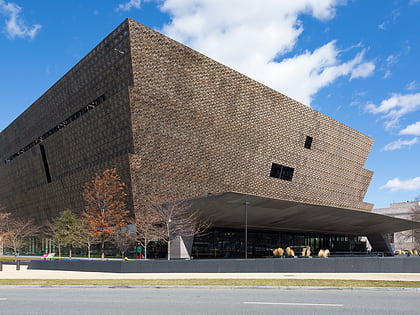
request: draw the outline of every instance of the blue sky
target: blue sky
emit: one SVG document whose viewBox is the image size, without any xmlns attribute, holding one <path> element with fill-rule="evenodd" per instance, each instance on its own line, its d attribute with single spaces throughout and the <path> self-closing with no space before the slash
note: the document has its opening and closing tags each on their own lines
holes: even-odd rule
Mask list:
<svg viewBox="0 0 420 315">
<path fill-rule="evenodd" d="M 375 173 L 365 200 L 375 204 L 375 208 L 388 207 L 390 203 L 412 200 L 420 194 L 420 36 L 420 0 L 290 0 L 138 0 L 40 1 L 0 0 L 0 131 L 9 124 L 128 16 L 179 41 L 375 139 L 374 145 L 365 167 Z"/>
</svg>

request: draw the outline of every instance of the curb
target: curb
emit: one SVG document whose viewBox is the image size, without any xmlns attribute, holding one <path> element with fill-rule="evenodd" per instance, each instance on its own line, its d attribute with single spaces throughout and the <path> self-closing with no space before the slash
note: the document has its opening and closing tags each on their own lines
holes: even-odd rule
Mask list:
<svg viewBox="0 0 420 315">
<path fill-rule="evenodd" d="M 83 285 L 0 285 L 0 289 L 5 288 L 56 288 L 84 288 L 88 289 L 93 288 L 126 289 L 148 289 L 152 288 L 159 289 L 219 289 L 242 290 L 252 289 L 275 290 L 326 290 L 339 290 L 343 291 L 347 290 L 352 291 L 397 291 L 420 292 L 420 288 L 394 287 L 344 287 L 300 286 L 190 286 L 152 285 Z"/>
</svg>

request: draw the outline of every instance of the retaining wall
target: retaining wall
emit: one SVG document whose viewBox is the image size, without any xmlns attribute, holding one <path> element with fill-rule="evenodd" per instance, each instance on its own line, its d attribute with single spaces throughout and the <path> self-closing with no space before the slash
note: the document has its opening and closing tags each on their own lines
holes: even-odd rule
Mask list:
<svg viewBox="0 0 420 315">
<path fill-rule="evenodd" d="M 128 261 L 110 260 L 103 261 L 93 260 L 60 260 L 46 261 L 34 260 L 29 263 L 28 269 L 58 270 L 96 272 L 133 273 L 256 273 L 260 272 L 269 273 L 286 273 L 290 272 L 307 273 L 416 273 L 420 272 L 420 257 L 346 257 L 344 258 L 325 258 L 273 259 L 247 259 L 205 260 L 132 260 Z"/>
</svg>

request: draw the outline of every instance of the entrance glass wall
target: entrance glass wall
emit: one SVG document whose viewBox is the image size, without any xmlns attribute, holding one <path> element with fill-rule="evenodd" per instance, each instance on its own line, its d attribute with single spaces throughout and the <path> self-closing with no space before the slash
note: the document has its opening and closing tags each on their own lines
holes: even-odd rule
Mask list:
<svg viewBox="0 0 420 315">
<path fill-rule="evenodd" d="M 359 236 L 332 235 L 308 233 L 299 233 L 279 232 L 252 230 L 248 230 L 248 258 L 273 257 L 273 250 L 280 247 L 284 248 L 289 247 L 294 248 L 296 255 L 300 255 L 300 250 L 304 247 L 310 247 L 313 255 L 316 255 L 320 249 L 329 249 L 332 255 L 339 255 L 363 253 L 366 252 L 366 242 L 361 241 Z M 245 234 L 243 230 L 219 229 L 212 229 L 209 233 L 203 236 L 194 238 L 192 250 L 192 256 L 195 258 L 243 258 L 245 255 Z"/>
<path fill-rule="evenodd" d="M 300 256 L 303 247 L 311 247 L 312 256 L 317 255 L 318 251 L 322 249 L 329 249 L 332 255 L 350 255 L 367 253 L 366 242 L 359 240 L 362 238 L 357 236 L 335 235 L 308 233 L 296 233 L 273 231 L 267 231 L 248 229 L 248 239 L 247 254 L 248 258 L 256 258 L 273 257 L 273 250 L 280 247 L 284 249 L 287 247 L 294 249 L 296 255 Z M 244 230 L 213 228 L 206 235 L 194 238 L 191 255 L 194 259 L 207 258 L 245 258 L 245 235 Z M 21 251 L 20 255 L 41 255 L 47 253 L 55 252 L 58 257 L 59 253 L 58 249 L 51 239 L 32 237 L 26 247 Z M 167 244 L 162 242 L 152 242 L 148 244 L 147 255 L 149 259 L 165 259 L 167 254 Z M 107 257 L 122 257 L 113 244 L 107 244 L 105 253 Z M 86 247 L 79 247 L 72 250 L 74 256 L 87 257 Z M 124 255 L 130 258 L 134 257 L 134 251 L 135 241 L 133 245 L 128 248 Z M 100 250 L 97 244 L 91 248 L 91 253 L 92 257 L 99 257 Z M 67 256 L 69 248 L 63 246 L 60 251 L 62 256 Z"/>
</svg>

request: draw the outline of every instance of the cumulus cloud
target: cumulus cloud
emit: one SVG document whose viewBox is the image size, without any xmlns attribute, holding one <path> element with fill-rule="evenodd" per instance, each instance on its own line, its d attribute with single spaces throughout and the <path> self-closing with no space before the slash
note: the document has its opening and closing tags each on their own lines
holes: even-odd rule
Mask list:
<svg viewBox="0 0 420 315">
<path fill-rule="evenodd" d="M 129 2 L 120 4 L 118 6 L 116 9 L 117 13 L 119 11 L 129 11 L 133 8 L 139 9 L 141 4 L 141 0 L 130 0 Z"/>
<path fill-rule="evenodd" d="M 417 122 L 408 126 L 402 130 L 400 131 L 400 135 L 413 135 L 420 136 L 420 121 Z"/>
<path fill-rule="evenodd" d="M 392 128 L 397 127 L 399 122 L 402 117 L 410 113 L 417 111 L 420 107 L 420 92 L 415 94 L 408 94 L 404 95 L 398 94 L 393 94 L 389 99 L 383 100 L 379 106 L 373 104 L 369 104 L 365 107 L 367 111 L 373 114 L 377 114 L 381 115 L 381 118 L 385 119 L 385 127 L 388 129 Z"/>
<path fill-rule="evenodd" d="M 400 180 L 399 178 L 395 178 L 391 180 L 390 180 L 384 185 L 379 188 L 382 189 L 389 189 L 390 191 L 407 190 L 412 191 L 420 189 L 420 177 L 416 177 L 411 179 L 405 180 Z"/>
<path fill-rule="evenodd" d="M 409 5 L 413 5 L 417 3 L 420 3 L 420 0 L 410 0 Z"/>
<path fill-rule="evenodd" d="M 307 51 L 284 58 L 284 55 L 293 51 L 301 34 L 304 30 L 304 25 L 299 19 L 300 14 L 308 14 L 321 21 L 327 21 L 334 18 L 336 7 L 347 2 L 342 0 L 299 0 L 289 1 L 261 0 L 257 2 L 252 0 L 163 0 L 160 9 L 171 16 L 171 22 L 163 27 L 163 32 L 173 38 L 236 70 L 308 105 L 319 90 L 335 81 L 339 77 L 346 76 L 350 79 L 363 78 L 372 74 L 376 65 L 370 61 L 365 61 L 365 52 L 362 48 L 349 60 L 341 61 L 342 53 L 336 41 L 331 41 L 311 51 Z"/>
<path fill-rule="evenodd" d="M 18 37 L 23 38 L 27 37 L 30 39 L 34 38 L 41 27 L 41 25 L 37 24 L 33 25 L 32 27 L 28 27 L 23 20 L 20 15 L 22 11 L 22 8 L 16 4 L 11 2 L 7 2 L 0 0 L 0 14 L 6 17 L 5 27 L 5 31 L 8 37 L 12 39 Z"/>
<path fill-rule="evenodd" d="M 405 140 L 399 139 L 388 144 L 383 148 L 383 151 L 391 151 L 400 149 L 411 146 L 418 143 L 418 138 L 416 137 L 410 140 Z"/>
</svg>

